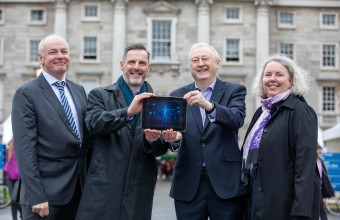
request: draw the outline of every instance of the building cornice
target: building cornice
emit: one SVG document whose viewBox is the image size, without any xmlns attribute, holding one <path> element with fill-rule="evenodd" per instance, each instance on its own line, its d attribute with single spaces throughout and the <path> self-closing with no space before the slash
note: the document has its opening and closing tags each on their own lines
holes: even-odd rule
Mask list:
<svg viewBox="0 0 340 220">
<path fill-rule="evenodd" d="M 0 3 L 45 3 L 58 2 L 62 1 L 66 2 L 70 2 L 72 0 L 0 0 Z"/>
<path fill-rule="evenodd" d="M 162 14 L 166 13 L 175 14 L 179 14 L 181 10 L 181 9 L 173 4 L 163 1 L 159 1 L 157 2 L 147 6 L 143 9 L 144 13 L 149 14 Z"/>
<path fill-rule="evenodd" d="M 278 6 L 297 7 L 340 7 L 340 1 L 338 0 L 273 0 L 272 3 L 273 6 Z"/>
</svg>

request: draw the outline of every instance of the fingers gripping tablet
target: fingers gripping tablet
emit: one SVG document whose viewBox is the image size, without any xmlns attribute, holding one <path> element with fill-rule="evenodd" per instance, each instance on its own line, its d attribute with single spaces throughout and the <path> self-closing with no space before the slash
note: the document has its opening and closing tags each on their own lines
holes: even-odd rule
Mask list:
<svg viewBox="0 0 340 220">
<path fill-rule="evenodd" d="M 142 125 L 142 129 L 150 128 L 148 129 L 165 130 L 171 128 L 176 131 L 184 131 L 186 127 L 186 111 L 187 105 L 186 101 L 182 98 L 176 97 L 152 97 L 143 100 Z"/>
</svg>

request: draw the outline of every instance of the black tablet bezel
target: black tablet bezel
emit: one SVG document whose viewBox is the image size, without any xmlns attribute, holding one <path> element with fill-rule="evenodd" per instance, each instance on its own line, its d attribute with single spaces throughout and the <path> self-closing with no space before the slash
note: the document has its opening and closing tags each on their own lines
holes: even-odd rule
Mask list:
<svg viewBox="0 0 340 220">
<path fill-rule="evenodd" d="M 146 129 L 166 130 L 171 128 L 176 131 L 185 131 L 186 127 L 186 116 L 187 102 L 183 98 L 177 97 L 164 97 L 157 96 L 153 97 L 147 98 L 143 100 L 142 122 L 142 129 Z M 181 113 L 180 112 L 179 122 L 175 124 L 179 126 L 173 127 L 160 125 L 158 122 L 158 124 L 148 123 L 149 122 L 153 122 L 155 121 L 149 113 L 150 109 L 150 105 L 155 102 L 159 104 L 160 103 L 171 103 L 171 105 L 179 106 Z"/>
</svg>

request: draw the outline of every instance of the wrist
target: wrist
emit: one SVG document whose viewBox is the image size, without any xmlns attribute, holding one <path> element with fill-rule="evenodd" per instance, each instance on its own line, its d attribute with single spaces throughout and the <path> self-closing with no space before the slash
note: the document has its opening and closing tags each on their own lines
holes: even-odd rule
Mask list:
<svg viewBox="0 0 340 220">
<path fill-rule="evenodd" d="M 215 103 L 211 101 L 210 104 L 211 102 L 212 108 L 211 106 L 210 110 L 205 110 L 206 112 L 206 114 L 210 114 L 214 111 L 216 107 L 215 108 Z"/>
</svg>

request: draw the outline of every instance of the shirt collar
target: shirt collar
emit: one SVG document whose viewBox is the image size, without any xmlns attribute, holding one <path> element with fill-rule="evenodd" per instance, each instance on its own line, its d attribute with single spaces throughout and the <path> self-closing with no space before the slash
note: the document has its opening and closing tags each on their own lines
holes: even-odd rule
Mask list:
<svg viewBox="0 0 340 220">
<path fill-rule="evenodd" d="M 50 85 L 51 85 L 56 82 L 59 81 L 60 81 L 48 73 L 43 70 L 42 69 L 42 73 L 43 75 Z M 63 80 L 62 79 L 61 81 L 66 81 L 65 80 L 65 77 L 64 75 Z"/>
<path fill-rule="evenodd" d="M 216 84 L 216 78 L 213 83 L 209 85 L 207 89 L 204 91 L 206 91 L 210 88 L 212 92 Z M 197 85 L 195 81 L 195 89 L 200 91 L 203 92 Z"/>
</svg>

